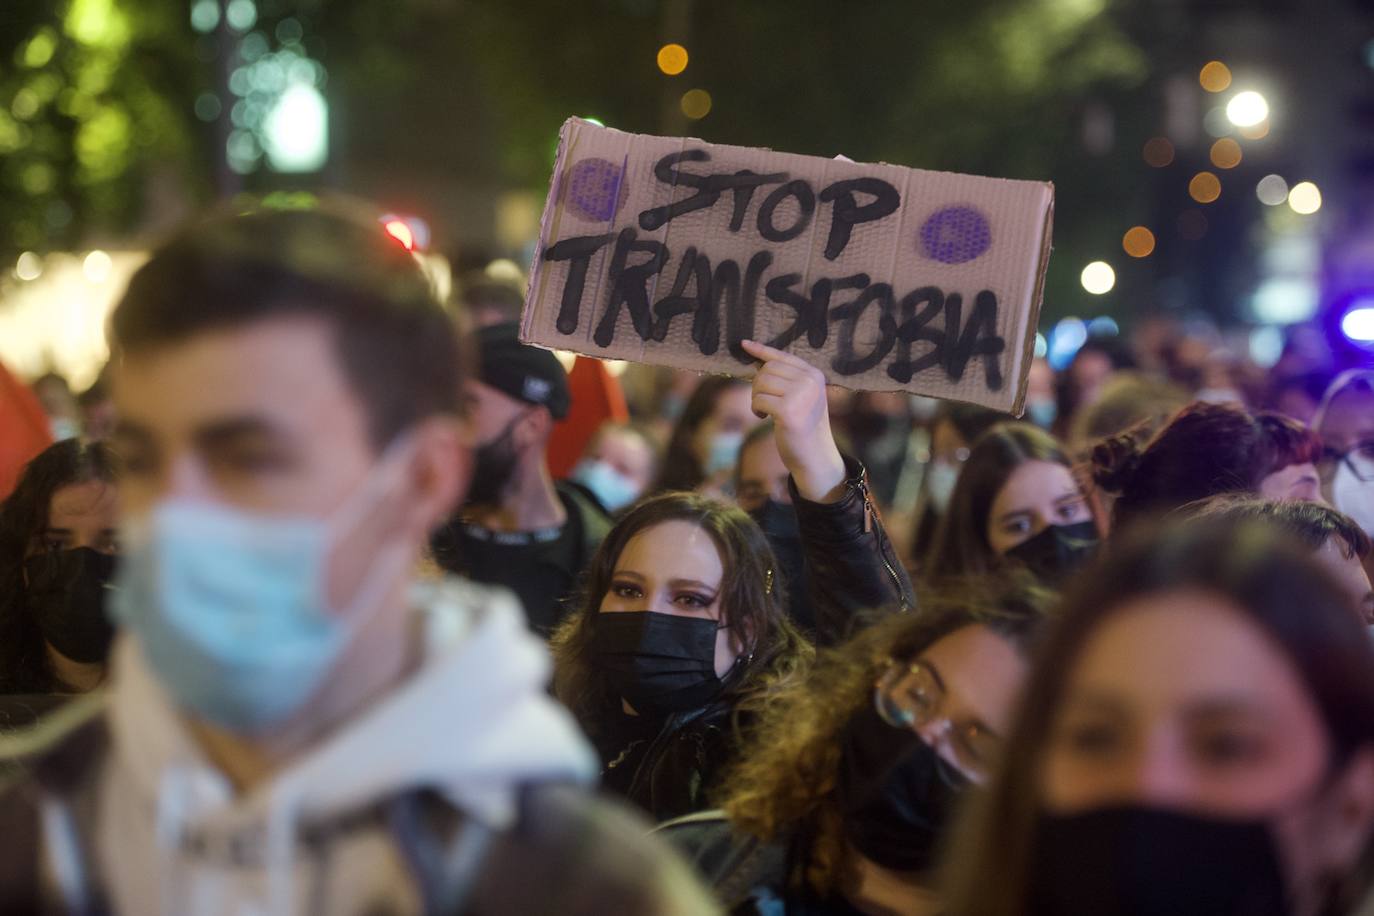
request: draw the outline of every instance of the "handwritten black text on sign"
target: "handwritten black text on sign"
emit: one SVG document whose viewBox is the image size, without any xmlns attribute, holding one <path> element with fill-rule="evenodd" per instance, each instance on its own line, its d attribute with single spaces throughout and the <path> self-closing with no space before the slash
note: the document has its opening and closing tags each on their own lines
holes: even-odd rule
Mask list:
<svg viewBox="0 0 1374 916">
<path fill-rule="evenodd" d="M 775 255 L 766 249 L 754 253 L 742 267 L 737 259 L 712 260 L 695 247 L 688 247 L 679 257 L 669 293 L 651 302 L 650 289 L 674 256 L 663 242 L 640 237 L 635 225 L 615 232 L 562 239 L 543 251 L 544 260 L 570 262 L 555 326 L 560 333 L 572 336 L 581 325 L 587 274 L 593 255 L 612 245 L 605 303 L 591 336 L 601 348 L 612 345 L 622 308 L 629 311 L 635 332 L 645 341 L 665 341 L 672 320 L 691 315 L 692 340 L 704 356 L 718 352 L 723 332 L 728 352 L 742 364 L 754 361 L 739 344 L 754 337 L 760 290 L 767 301 L 795 312 L 793 324 L 766 343 L 784 349 L 803 338 L 811 348 L 822 349 L 836 324 L 838 336 L 830 367 L 842 377 L 867 372 L 895 353 L 885 371 L 895 381 L 906 385 L 917 372 L 938 368 L 957 383 L 973 357 L 982 356 L 988 389 L 999 390 L 1004 382 L 998 359 L 1006 344 L 998 332 L 998 300 L 990 289 L 976 293 L 965 321 L 963 294 L 928 285 L 902 292 L 863 273 L 817 279 L 805 290 L 799 273 L 768 276 Z M 762 187 L 776 185 L 762 198 L 754 216 L 759 236 L 782 245 L 800 236 L 827 205 L 831 216 L 823 257 L 832 262 L 846 249 L 857 226 L 889 217 L 900 208 L 900 193 L 891 184 L 873 176 L 839 180 L 819 190 L 785 172 L 761 174 L 746 170 L 702 175 L 682 168 L 681 163 L 710 161 L 707 150 L 689 149 L 662 157 L 653 169 L 657 181 L 694 190 L 690 196 L 639 213 L 638 228 L 652 233 L 679 216 L 718 205 L 724 197 L 732 211 L 728 230 L 739 233 L 749 215 L 750 204 Z M 858 352 L 855 339 L 860 320 L 871 306 L 877 310 L 879 336 L 868 352 Z M 797 215 L 779 226 L 777 210 L 790 198 Z"/>
</svg>

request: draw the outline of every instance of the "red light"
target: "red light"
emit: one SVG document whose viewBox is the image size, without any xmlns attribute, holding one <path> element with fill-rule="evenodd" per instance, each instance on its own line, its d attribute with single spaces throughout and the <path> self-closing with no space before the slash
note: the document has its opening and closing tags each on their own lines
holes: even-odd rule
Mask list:
<svg viewBox="0 0 1374 916">
<path fill-rule="evenodd" d="M 413 251 L 415 247 L 414 233 L 406 222 L 398 218 L 394 218 L 384 222 L 384 231 L 409 251 Z"/>
</svg>

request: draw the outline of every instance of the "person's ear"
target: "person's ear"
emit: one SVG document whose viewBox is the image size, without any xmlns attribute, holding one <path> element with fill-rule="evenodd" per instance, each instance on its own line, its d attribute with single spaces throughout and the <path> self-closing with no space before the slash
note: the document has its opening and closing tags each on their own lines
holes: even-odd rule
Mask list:
<svg viewBox="0 0 1374 916">
<path fill-rule="evenodd" d="M 1321 858 L 1316 864 L 1325 873 L 1345 874 L 1359 858 L 1367 846 L 1374 821 L 1374 748 L 1366 747 L 1356 753 L 1325 794 L 1316 823 L 1312 827 L 1312 836 L 1320 838 Z"/>
<path fill-rule="evenodd" d="M 473 454 L 470 444 L 471 435 L 467 422 L 454 417 L 435 416 L 420 422 L 414 433 L 416 440 L 414 455 L 407 470 L 408 485 L 411 495 L 408 524 L 423 538 L 448 519 L 466 495 L 473 471 Z"/>
<path fill-rule="evenodd" d="M 517 422 L 512 432 L 513 443 L 518 451 L 523 452 L 528 449 L 539 448 L 547 441 L 552 432 L 554 421 L 549 410 L 543 407 L 529 407 Z"/>
</svg>

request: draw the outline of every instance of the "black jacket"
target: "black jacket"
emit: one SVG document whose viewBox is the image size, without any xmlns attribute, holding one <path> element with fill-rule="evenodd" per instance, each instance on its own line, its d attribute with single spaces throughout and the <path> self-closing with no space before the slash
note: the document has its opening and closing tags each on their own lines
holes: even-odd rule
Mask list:
<svg viewBox="0 0 1374 916">
<path fill-rule="evenodd" d="M 863 467 L 847 458 L 846 494 L 836 503 L 826 504 L 804 501 L 790 483 L 799 523 L 806 570 L 806 588 L 811 590 L 816 610 L 817 638 L 823 646 L 841 641 L 878 613 L 899 613 L 915 609 L 911 583 L 897 558 L 871 500 Z M 604 785 L 648 811 L 659 822 L 704 809 L 715 782 L 738 750 L 741 731 L 747 731 L 748 722 L 739 721 L 731 704 L 716 701 L 697 709 L 672 715 L 654 728 L 638 735 L 599 739 Z"/>
<path fill-rule="evenodd" d="M 851 916 L 858 911 L 842 898 L 821 899 L 804 884 L 806 843 L 799 837 L 791 837 L 771 844 L 734 831 L 722 811 L 710 810 L 678 819 L 661 826 L 655 833 L 665 838 L 694 865 L 699 875 L 713 891 L 726 912 L 738 916 Z"/>
<path fill-rule="evenodd" d="M 737 731 L 743 724 L 735 721 L 734 710 L 729 702 L 715 702 L 697 709 L 672 715 L 643 734 L 597 742 L 603 758 L 603 788 L 625 798 L 646 811 L 656 823 L 700 810 L 706 803 L 706 796 L 718 775 L 732 759 L 740 742 Z"/>
<path fill-rule="evenodd" d="M 846 457 L 845 494 L 835 504 L 816 503 L 801 498 L 793 481 L 788 481 L 798 519 L 804 557 L 805 583 L 815 608 L 817 643 L 823 647 L 840 643 L 878 615 L 909 612 L 916 608 L 912 584 L 889 539 L 871 495 L 865 468 L 855 459 Z"/>
</svg>

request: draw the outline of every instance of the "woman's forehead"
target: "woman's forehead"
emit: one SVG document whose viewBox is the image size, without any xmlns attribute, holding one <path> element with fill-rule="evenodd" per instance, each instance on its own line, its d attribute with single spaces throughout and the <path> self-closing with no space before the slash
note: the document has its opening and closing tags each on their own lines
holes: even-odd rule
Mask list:
<svg viewBox="0 0 1374 916">
<path fill-rule="evenodd" d="M 688 578 L 708 583 L 719 582 L 724 572 L 722 559 L 711 535 L 697 524 L 684 520 L 669 520 L 653 525 L 634 534 L 626 543 L 616 564 L 616 570 L 636 572 L 644 576 L 660 579 Z"/>
<path fill-rule="evenodd" d="M 54 491 L 50 503 L 49 526 L 63 527 L 58 521 L 64 519 L 72 520 L 115 511 L 116 494 L 113 486 L 103 481 L 93 480 L 63 486 Z"/>
<path fill-rule="evenodd" d="M 1315 706 L 1300 675 L 1278 644 L 1244 613 L 1219 596 L 1199 591 L 1173 591 L 1134 599 L 1101 622 L 1084 645 L 1069 675 L 1070 690 L 1107 696 L 1139 708 L 1165 711 L 1223 699 L 1250 704 L 1285 717 L 1317 716 Z"/>
</svg>

